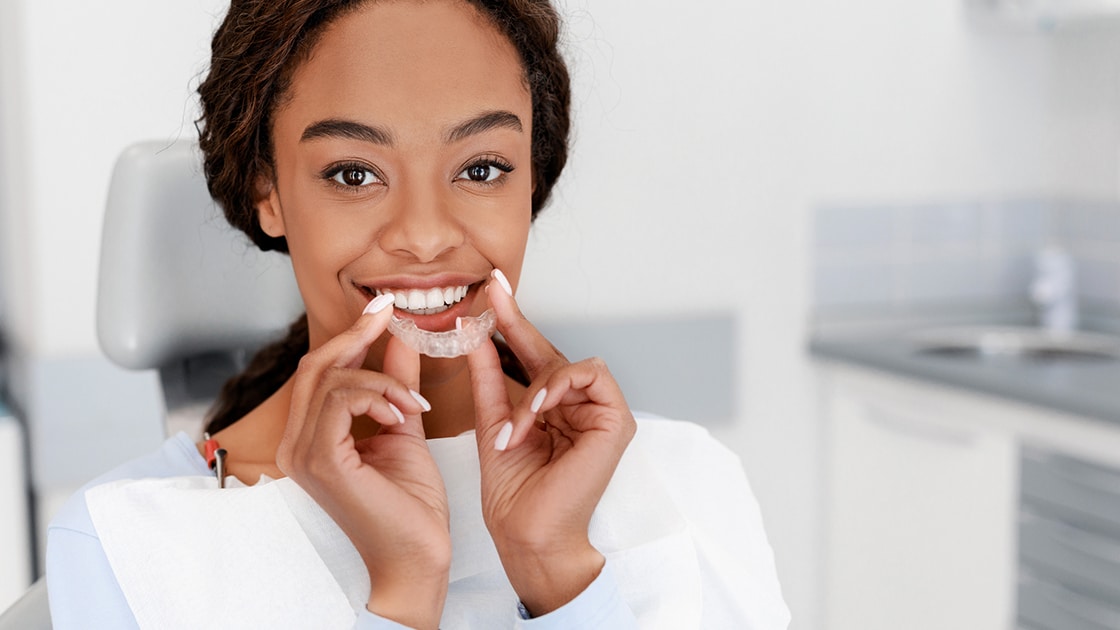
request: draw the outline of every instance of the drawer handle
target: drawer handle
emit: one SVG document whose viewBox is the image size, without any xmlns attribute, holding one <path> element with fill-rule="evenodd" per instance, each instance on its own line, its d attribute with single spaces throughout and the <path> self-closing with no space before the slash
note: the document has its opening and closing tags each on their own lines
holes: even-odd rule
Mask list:
<svg viewBox="0 0 1120 630">
<path fill-rule="evenodd" d="M 954 430 L 924 421 L 902 417 L 897 412 L 890 412 L 874 406 L 867 406 L 869 420 L 883 428 L 895 433 L 919 439 L 960 446 L 968 446 L 974 442 L 974 434 L 963 431 Z"/>
</svg>

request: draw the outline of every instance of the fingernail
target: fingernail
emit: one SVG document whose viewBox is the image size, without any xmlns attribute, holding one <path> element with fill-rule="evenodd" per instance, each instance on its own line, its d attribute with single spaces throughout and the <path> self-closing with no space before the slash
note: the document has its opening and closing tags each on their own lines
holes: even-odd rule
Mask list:
<svg viewBox="0 0 1120 630">
<path fill-rule="evenodd" d="M 547 395 L 547 389 L 542 387 L 535 396 L 532 401 L 530 407 L 531 412 L 538 413 Z"/>
<path fill-rule="evenodd" d="M 377 313 L 384 309 L 385 307 L 394 303 L 396 297 L 391 293 L 384 293 L 369 302 L 363 311 L 363 314 L 368 314 Z"/>
<path fill-rule="evenodd" d="M 508 421 L 503 424 L 495 441 L 494 448 L 499 451 L 505 451 L 508 445 L 512 434 L 513 427 L 512 422 Z"/>
<path fill-rule="evenodd" d="M 419 392 L 410 389 L 409 392 L 414 399 L 420 404 L 425 412 L 431 411 L 432 407 L 428 400 L 422 396 Z"/>
<path fill-rule="evenodd" d="M 388 405 L 393 414 L 397 417 L 399 423 L 405 423 L 405 418 L 401 411 L 391 402 Z"/>
<path fill-rule="evenodd" d="M 456 317 L 456 330 L 462 330 L 462 318 L 460 317 Z"/>
<path fill-rule="evenodd" d="M 505 291 L 509 296 L 513 295 L 512 287 L 507 279 L 500 269 L 495 268 L 492 273 L 493 277 Z"/>
</svg>

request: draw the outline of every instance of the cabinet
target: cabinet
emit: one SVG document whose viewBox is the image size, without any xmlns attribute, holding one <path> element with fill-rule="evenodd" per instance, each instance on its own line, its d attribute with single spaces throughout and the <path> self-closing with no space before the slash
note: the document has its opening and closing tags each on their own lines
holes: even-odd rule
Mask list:
<svg viewBox="0 0 1120 630">
<path fill-rule="evenodd" d="M 956 391 L 837 366 L 822 374 L 825 428 L 828 457 L 826 462 L 825 601 L 828 630 L 1006 629 L 1013 626 L 1015 593 L 1018 448 L 1015 437 L 986 415 L 999 412 Z"/>
<path fill-rule="evenodd" d="M 1051 452 L 1028 448 L 1023 451 L 1021 471 L 1022 508 L 1020 514 L 1019 618 L 1024 627 L 1066 630 L 1112 630 L 1120 628 L 1120 469 L 1102 466 Z"/>
</svg>

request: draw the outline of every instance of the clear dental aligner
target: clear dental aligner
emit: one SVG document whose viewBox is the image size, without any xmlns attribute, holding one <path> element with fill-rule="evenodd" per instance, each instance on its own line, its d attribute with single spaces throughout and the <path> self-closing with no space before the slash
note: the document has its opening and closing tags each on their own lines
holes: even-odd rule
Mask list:
<svg viewBox="0 0 1120 630">
<path fill-rule="evenodd" d="M 389 332 L 420 353 L 435 358 L 452 358 L 467 354 L 480 347 L 485 340 L 490 337 L 495 328 L 496 318 L 492 310 L 488 310 L 478 317 L 463 317 L 458 320 L 459 327 L 454 330 L 435 332 L 424 330 L 417 327 L 414 321 L 398 317 L 394 314 L 389 323 Z"/>
</svg>

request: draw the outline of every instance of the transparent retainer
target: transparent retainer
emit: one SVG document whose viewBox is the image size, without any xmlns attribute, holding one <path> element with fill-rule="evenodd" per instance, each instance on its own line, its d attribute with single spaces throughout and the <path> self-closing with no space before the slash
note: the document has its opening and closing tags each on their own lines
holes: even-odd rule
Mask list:
<svg viewBox="0 0 1120 630">
<path fill-rule="evenodd" d="M 462 317 L 459 321 L 461 327 L 454 330 L 438 332 L 427 331 L 417 327 L 414 321 L 397 317 L 394 313 L 388 328 L 389 332 L 420 353 L 435 358 L 452 358 L 467 354 L 480 347 L 485 340 L 490 337 L 496 326 L 496 317 L 492 310 L 488 310 L 478 317 Z"/>
</svg>

